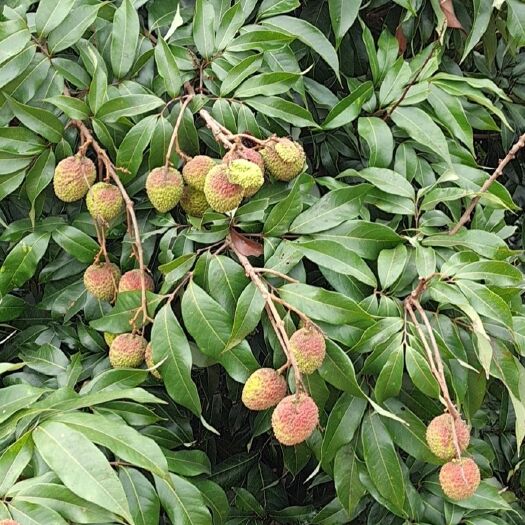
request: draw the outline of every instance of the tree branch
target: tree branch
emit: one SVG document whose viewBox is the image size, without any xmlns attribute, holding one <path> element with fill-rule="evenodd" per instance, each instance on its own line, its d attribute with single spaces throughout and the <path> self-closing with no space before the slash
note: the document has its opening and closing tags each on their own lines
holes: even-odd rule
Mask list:
<svg viewBox="0 0 525 525">
<path fill-rule="evenodd" d="M 525 148 L 525 132 L 508 152 L 504 159 L 501 160 L 493 174 L 485 182 L 481 188 L 478 196 L 474 197 L 456 225 L 449 231 L 449 235 L 455 235 L 463 225 L 470 221 L 470 217 L 481 197 L 481 194 L 485 193 L 496 179 L 503 174 L 503 171 L 509 162 L 515 158 L 520 149 Z"/>
<path fill-rule="evenodd" d="M 174 128 L 167 151 L 164 165 L 166 169 L 169 167 L 170 159 L 172 151 L 174 147 L 177 154 L 184 162 L 188 162 L 192 158 L 187 155 L 180 149 L 178 137 L 178 133 L 186 108 L 194 97 L 194 94 L 187 94 L 184 100 L 181 104 L 180 111 L 175 124 Z"/>
</svg>

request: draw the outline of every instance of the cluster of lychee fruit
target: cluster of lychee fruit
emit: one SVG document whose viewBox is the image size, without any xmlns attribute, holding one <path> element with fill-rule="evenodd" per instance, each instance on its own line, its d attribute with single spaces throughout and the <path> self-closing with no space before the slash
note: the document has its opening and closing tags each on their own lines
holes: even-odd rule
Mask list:
<svg viewBox="0 0 525 525">
<path fill-rule="evenodd" d="M 237 208 L 244 198 L 252 197 L 264 185 L 265 173 L 277 180 L 288 181 L 300 174 L 305 165 L 305 154 L 301 145 L 287 138 L 270 139 L 267 145 L 259 151 L 238 144 L 221 159 L 214 159 L 206 155 L 198 155 L 187 162 L 180 173 L 176 168 L 164 166 L 153 169 L 148 175 L 146 182 L 146 189 L 149 200 L 157 211 L 164 213 L 169 211 L 179 204 L 187 214 L 200 218 L 208 208 L 221 213 L 229 212 Z"/>
<path fill-rule="evenodd" d="M 470 430 L 464 421 L 458 418 L 454 418 L 451 414 L 445 413 L 433 419 L 427 427 L 426 436 L 427 444 L 434 455 L 447 462 L 440 468 L 439 480 L 443 491 L 451 500 L 458 501 L 470 498 L 476 491 L 480 482 L 480 470 L 472 458 L 456 457 L 456 450 L 454 442 L 454 428 L 460 452 L 465 451 L 470 441 Z"/>
<path fill-rule="evenodd" d="M 266 410 L 275 406 L 272 416 L 272 427 L 276 438 L 281 444 L 289 446 L 296 445 L 306 440 L 314 431 L 319 421 L 318 407 L 312 398 L 304 392 L 300 391 L 287 396 L 287 384 L 285 378 L 277 371 L 271 368 L 261 368 L 252 373 L 244 385 L 241 399 L 245 406 L 250 409 L 256 411 Z M 290 338 L 290 351 L 300 372 L 307 375 L 311 374 L 321 366 L 326 352 L 326 346 L 323 334 L 314 327 L 310 326 L 305 326 L 294 332 Z"/>
</svg>

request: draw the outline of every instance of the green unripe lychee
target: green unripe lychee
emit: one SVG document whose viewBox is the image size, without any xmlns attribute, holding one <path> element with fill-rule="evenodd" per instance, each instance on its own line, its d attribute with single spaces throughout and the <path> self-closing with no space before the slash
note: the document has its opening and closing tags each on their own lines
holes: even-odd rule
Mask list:
<svg viewBox="0 0 525 525">
<path fill-rule="evenodd" d="M 185 186 L 180 202 L 182 209 L 189 215 L 196 217 L 202 217 L 205 211 L 210 207 L 203 191 L 200 191 L 190 186 Z"/>
<path fill-rule="evenodd" d="M 112 343 L 109 352 L 109 357 L 111 365 L 115 368 L 138 368 L 144 361 L 146 348 L 148 343 L 142 336 L 128 333 L 117 335 Z"/>
<path fill-rule="evenodd" d="M 88 192 L 86 199 L 87 208 L 92 217 L 96 220 L 100 222 L 108 223 L 118 217 L 123 210 L 124 206 L 124 201 L 118 188 L 114 185 L 104 182 L 98 182 L 92 186 Z"/>
<path fill-rule="evenodd" d="M 110 302 L 115 298 L 121 274 L 119 269 L 115 264 L 105 262 L 90 265 L 85 271 L 84 276 L 84 283 L 86 290 L 98 299 Z"/>
<path fill-rule="evenodd" d="M 326 345 L 324 336 L 316 329 L 312 327 L 303 327 L 293 333 L 290 339 L 290 350 L 294 356 L 300 371 L 305 374 L 311 374 L 321 366 L 325 357 L 326 351 Z"/>
<path fill-rule="evenodd" d="M 478 467 L 474 461 L 470 458 L 463 458 L 459 460 L 452 460 L 441 467 L 439 475 L 439 479 L 441 487 L 446 496 L 452 500 L 459 501 L 470 498 L 476 491 L 480 482 L 480 472 Z"/>
<path fill-rule="evenodd" d="M 228 165 L 227 173 L 228 179 L 231 183 L 239 185 L 244 189 L 244 193 L 246 197 L 251 197 L 260 189 L 264 182 L 264 176 L 262 170 L 253 162 L 243 159 L 237 159 L 230 162 Z"/>
<path fill-rule="evenodd" d="M 190 186 L 202 192 L 204 187 L 206 176 L 211 169 L 216 165 L 217 161 L 206 155 L 198 155 L 187 162 L 182 169 L 182 175 L 185 182 Z"/>
<path fill-rule="evenodd" d="M 151 375 L 157 379 L 161 380 L 161 375 L 158 369 L 154 369 L 152 368 L 156 366 L 155 365 L 153 358 L 153 352 L 152 348 L 151 343 L 147 345 L 145 353 L 145 358 L 146 368 L 151 369 L 150 371 Z"/>
<path fill-rule="evenodd" d="M 134 269 L 123 274 L 119 282 L 118 292 L 140 291 L 142 286 L 141 281 L 141 273 L 140 269 Z M 146 290 L 150 291 L 154 291 L 154 283 L 152 279 L 149 274 L 145 273 L 144 277 L 145 285 Z"/>
<path fill-rule="evenodd" d="M 64 202 L 73 202 L 82 199 L 87 193 L 89 189 L 94 183 L 96 179 L 96 169 L 94 164 L 88 157 L 76 155 L 65 158 L 58 163 L 55 169 L 53 181 L 54 190 L 57 197 Z"/>
<path fill-rule="evenodd" d="M 240 186 L 229 182 L 227 174 L 227 166 L 224 164 L 220 164 L 211 169 L 206 178 L 204 189 L 205 196 L 211 208 L 215 211 L 222 213 L 233 210 L 238 207 L 242 200 L 244 193 L 244 189 Z"/>
<path fill-rule="evenodd" d="M 183 181 L 182 176 L 179 171 L 173 168 L 158 167 L 152 170 L 149 174 L 146 181 L 146 189 L 149 200 L 155 209 L 161 213 L 165 213 L 173 209 L 178 203 L 182 195 L 183 189 Z"/>
<path fill-rule="evenodd" d="M 224 163 L 228 164 L 234 160 L 240 159 L 244 159 L 254 163 L 260 168 L 263 173 L 265 168 L 264 164 L 264 160 L 259 152 L 253 149 L 244 147 L 242 148 L 236 148 L 231 150 L 227 152 L 223 158 Z"/>
<path fill-rule="evenodd" d="M 457 419 L 454 423 L 454 419 L 450 414 L 446 413 L 433 419 L 427 427 L 426 436 L 427 443 L 431 451 L 439 458 L 445 460 L 452 459 L 456 453 L 453 440 L 453 425 L 455 424 L 456 433 L 460 450 L 463 451 L 467 448 L 470 440 L 470 432 L 468 427 L 462 419 Z"/>
<path fill-rule="evenodd" d="M 275 436 L 279 442 L 285 445 L 290 446 L 298 444 L 306 440 L 314 431 L 319 419 L 318 408 L 313 399 L 304 393 L 298 393 L 286 397 L 281 400 L 276 407 L 272 415 L 272 426 Z"/>
<path fill-rule="evenodd" d="M 118 334 L 116 334 L 108 332 L 104 332 L 103 335 L 105 341 L 108 346 L 109 347 L 110 347 L 113 341 L 114 341 Z"/>
<path fill-rule="evenodd" d="M 306 158 L 302 146 L 298 143 L 286 138 L 280 138 L 270 143 L 260 151 L 265 163 L 265 168 L 269 174 L 278 180 L 285 181 L 290 181 L 303 171 Z"/>
<path fill-rule="evenodd" d="M 242 395 L 242 401 L 245 406 L 252 410 L 265 410 L 276 405 L 285 397 L 287 390 L 287 385 L 284 377 L 275 370 L 270 368 L 261 368 L 252 373 L 247 380 L 243 388 Z"/>
</svg>

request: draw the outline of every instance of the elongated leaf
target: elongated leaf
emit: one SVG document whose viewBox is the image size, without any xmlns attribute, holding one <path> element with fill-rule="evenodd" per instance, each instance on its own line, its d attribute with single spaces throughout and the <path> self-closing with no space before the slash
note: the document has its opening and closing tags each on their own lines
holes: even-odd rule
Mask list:
<svg viewBox="0 0 525 525">
<path fill-rule="evenodd" d="M 302 200 L 300 190 L 300 184 L 297 179 L 288 195 L 277 204 L 272 210 L 268 216 L 264 225 L 264 233 L 269 236 L 279 236 L 288 231 L 292 222 L 297 216 L 302 209 Z"/>
<path fill-rule="evenodd" d="M 133 517 L 135 525 L 158 525 L 160 512 L 160 502 L 154 487 L 144 475 L 138 470 L 126 467 L 119 470 L 119 477 L 127 497 L 131 513 Z"/>
<path fill-rule="evenodd" d="M 394 148 L 393 137 L 389 127 L 384 121 L 377 117 L 360 117 L 358 121 L 358 133 L 366 142 L 369 150 L 368 167 L 388 168 L 392 161 Z"/>
<path fill-rule="evenodd" d="M 74 5 L 75 0 L 42 0 L 38 5 L 35 17 L 35 24 L 36 30 L 39 35 L 45 36 L 54 29 L 59 26 L 69 13 Z"/>
<path fill-rule="evenodd" d="M 163 39 L 160 37 L 155 48 L 155 59 L 160 74 L 165 81 L 167 92 L 172 97 L 178 96 L 182 85 L 182 78 L 175 58 L 169 47 Z"/>
<path fill-rule="evenodd" d="M 215 11 L 212 3 L 205 0 L 196 0 L 195 5 L 195 10 L 193 20 L 193 36 L 195 44 L 200 54 L 205 58 L 209 58 L 215 50 L 215 33 L 214 29 L 215 17 Z"/>
<path fill-rule="evenodd" d="M 123 95 L 105 102 L 98 110 L 97 117 L 108 122 L 113 122 L 124 116 L 132 116 L 142 114 L 152 110 L 164 104 L 161 99 L 153 95 L 141 94 L 143 95 Z"/>
<path fill-rule="evenodd" d="M 53 97 L 45 99 L 45 101 L 51 103 L 65 113 L 69 118 L 83 120 L 89 116 L 89 109 L 86 103 L 74 97 L 62 95 L 58 95 Z"/>
<path fill-rule="evenodd" d="M 246 58 L 233 67 L 228 73 L 222 82 L 220 90 L 221 96 L 224 96 L 229 94 L 247 78 L 257 71 L 261 66 L 263 58 L 261 54 L 253 55 Z"/>
<path fill-rule="evenodd" d="M 55 163 L 55 156 L 51 148 L 43 152 L 38 158 L 32 168 L 28 172 L 26 179 L 26 191 L 31 204 L 34 205 L 35 200 L 51 181 L 54 175 Z"/>
<path fill-rule="evenodd" d="M 323 124 L 323 129 L 334 129 L 351 123 L 359 114 L 364 103 L 372 96 L 373 92 L 372 82 L 367 81 L 362 84 L 351 93 L 332 108 L 325 120 Z"/>
<path fill-rule="evenodd" d="M 33 444 L 30 433 L 27 433 L 6 449 L 0 457 L 0 496 L 3 497 L 16 482 L 31 459 L 33 454 Z"/>
<path fill-rule="evenodd" d="M 54 241 L 63 249 L 72 255 L 81 262 L 87 263 L 91 263 L 99 250 L 98 244 L 90 237 L 82 231 L 69 225 L 64 225 L 56 228 L 52 235 Z"/>
<path fill-rule="evenodd" d="M 246 17 L 241 3 L 235 3 L 232 7 L 226 10 L 221 19 L 216 34 L 216 47 L 219 52 L 226 47 L 233 39 L 235 35 L 242 26 Z"/>
<path fill-rule="evenodd" d="M 76 494 L 104 508 L 121 516 L 130 521 L 131 519 L 127 502 L 123 489 L 115 473 L 111 468 L 105 456 L 81 433 L 61 423 L 55 422 L 44 422 L 32 434 L 38 451 L 46 463 L 54 470 L 66 487 Z"/>
<path fill-rule="evenodd" d="M 329 7 L 330 17 L 336 40 L 339 44 L 342 39 L 356 20 L 361 4 L 361 0 L 329 0 Z"/>
<path fill-rule="evenodd" d="M 234 94 L 234 98 L 247 98 L 257 96 L 270 96 L 277 95 L 288 92 L 300 77 L 300 74 L 291 72 L 273 72 L 269 73 L 264 73 L 250 77 L 238 87 Z"/>
<path fill-rule="evenodd" d="M 192 363 L 190 347 L 183 331 L 169 304 L 167 304 L 156 314 L 151 336 L 151 343 L 153 351 L 153 358 L 155 363 L 163 363 L 160 368 L 164 383 L 170 396 L 178 403 L 191 410 L 195 415 L 200 416 L 201 412 L 201 405 L 197 389 L 191 377 L 191 369 Z"/>
<path fill-rule="evenodd" d="M 112 69 L 117 78 L 121 78 L 127 74 L 133 65 L 139 34 L 140 26 L 138 13 L 131 0 L 123 0 L 120 6 L 115 12 L 113 20 L 113 26 L 110 52 Z"/>
<path fill-rule="evenodd" d="M 293 125 L 299 127 L 319 127 L 308 110 L 297 104 L 288 101 L 278 97 L 265 97 L 259 96 L 250 98 L 245 103 L 267 116 L 280 119 Z"/>
<path fill-rule="evenodd" d="M 396 280 L 400 277 L 404 269 L 408 259 L 408 253 L 406 248 L 403 244 L 399 244 L 396 248 L 389 250 L 384 250 L 380 253 L 377 261 L 379 278 L 384 289 L 393 285 Z"/>
<path fill-rule="evenodd" d="M 467 39 L 461 61 L 462 62 L 468 55 L 484 35 L 487 29 L 491 17 L 492 11 L 494 7 L 494 3 L 483 0 L 473 0 L 474 8 L 474 18 L 472 27 Z"/>
</svg>

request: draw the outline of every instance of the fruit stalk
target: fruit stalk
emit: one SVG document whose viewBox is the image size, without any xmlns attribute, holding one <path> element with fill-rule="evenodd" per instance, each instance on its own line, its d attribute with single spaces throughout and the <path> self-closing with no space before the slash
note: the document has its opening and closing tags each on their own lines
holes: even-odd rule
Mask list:
<svg viewBox="0 0 525 525">
<path fill-rule="evenodd" d="M 134 242 L 135 252 L 141 273 L 141 305 L 130 322 L 134 331 L 136 328 L 136 322 L 141 312 L 143 316 L 142 323 L 152 319 L 148 316 L 146 291 L 145 268 L 143 250 L 138 223 L 134 209 L 134 205 L 117 173 L 117 169 L 109 157 L 107 153 L 98 143 L 94 138 L 91 132 L 82 121 L 73 119 L 70 123 L 79 130 L 82 143 L 85 152 L 86 144 L 92 147 L 98 159 L 103 165 L 106 172 L 106 176 L 113 180 L 118 188 L 125 202 L 128 226 L 128 230 Z"/>
<path fill-rule="evenodd" d="M 187 94 L 184 100 L 181 104 L 180 111 L 175 124 L 174 128 L 167 151 L 165 161 L 165 169 L 169 168 L 170 159 L 172 151 L 174 147 L 178 156 L 185 162 L 191 160 L 191 157 L 187 155 L 180 149 L 178 137 L 178 133 L 184 114 L 186 108 L 194 97 L 194 94 Z"/>
</svg>

